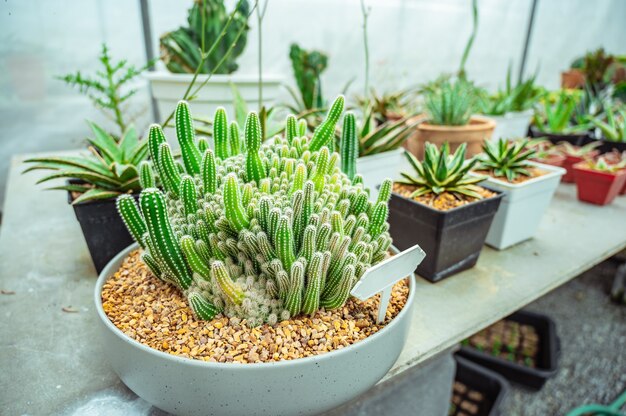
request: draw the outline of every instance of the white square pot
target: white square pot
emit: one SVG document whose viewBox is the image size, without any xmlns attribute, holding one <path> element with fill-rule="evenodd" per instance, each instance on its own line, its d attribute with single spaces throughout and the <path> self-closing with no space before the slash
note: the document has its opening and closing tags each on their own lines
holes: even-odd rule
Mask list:
<svg viewBox="0 0 626 416">
<path fill-rule="evenodd" d="M 213 75 L 208 82 L 199 92 L 196 98 L 189 103 L 192 114 L 200 116 L 212 116 L 218 107 L 224 107 L 230 117 L 234 117 L 233 97 L 231 83 L 236 86 L 240 94 L 250 109 L 258 109 L 258 75 L 244 75 L 236 74 L 223 74 Z M 165 71 L 147 72 L 145 76 L 149 81 L 159 112 L 162 122 L 176 107 L 177 103 L 181 100 L 193 78 L 193 74 L 176 74 Z M 269 75 L 263 75 L 263 101 L 266 106 L 271 105 L 279 95 L 282 77 Z M 200 85 L 207 79 L 208 75 L 199 75 L 196 80 L 193 89 Z"/>
<path fill-rule="evenodd" d="M 489 117 L 496 121 L 496 126 L 491 137 L 492 140 L 497 140 L 501 138 L 510 139 L 523 137 L 527 136 L 529 124 L 530 124 L 533 114 L 532 109 L 520 112 L 513 112 L 507 113 L 501 116 L 491 116 Z"/>
<path fill-rule="evenodd" d="M 404 154 L 404 148 L 400 148 L 381 153 L 357 158 L 357 172 L 363 176 L 365 186 L 370 189 L 370 198 L 374 200 L 378 197 L 378 186 L 387 178 L 394 180 L 400 178 L 400 172 L 410 170 L 410 166 Z"/>
<path fill-rule="evenodd" d="M 480 184 L 488 188 L 503 192 L 504 196 L 487 235 L 486 244 L 500 250 L 504 249 L 533 237 L 560 181 L 561 177 L 565 172 L 563 168 L 532 162 L 530 164 L 549 173 L 543 175 L 518 184 L 511 184 L 505 181 L 490 177 Z"/>
</svg>

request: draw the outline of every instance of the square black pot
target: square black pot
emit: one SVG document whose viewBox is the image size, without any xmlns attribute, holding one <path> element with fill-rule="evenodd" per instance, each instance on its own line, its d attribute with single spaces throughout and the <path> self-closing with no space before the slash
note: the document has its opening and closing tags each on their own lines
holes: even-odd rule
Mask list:
<svg viewBox="0 0 626 416">
<path fill-rule="evenodd" d="M 484 199 L 446 211 L 440 211 L 393 193 L 389 203 L 390 212 L 389 216 L 390 232 L 393 239 L 393 244 L 402 251 L 418 243 L 427 255 L 416 270 L 418 274 L 431 282 L 435 282 L 472 267 L 476 264 L 491 224 L 500 204 L 503 195 L 499 193 L 493 197 Z"/>
<path fill-rule="evenodd" d="M 464 392 L 454 392 L 452 396 L 457 396 L 458 403 L 453 402 L 457 411 L 448 413 L 451 415 L 464 414 L 469 414 L 463 408 L 461 402 L 468 402 L 472 405 L 477 407 L 477 411 L 472 415 L 481 416 L 496 416 L 500 414 L 499 409 L 509 390 L 509 384 L 502 376 L 485 368 L 475 364 L 455 354 L 454 358 L 456 363 L 456 367 L 455 382 L 461 382 L 468 390 Z M 482 400 L 477 400 L 475 396 L 471 391 L 480 393 Z"/>
<path fill-rule="evenodd" d="M 606 153 L 610 152 L 614 149 L 618 150 L 620 153 L 626 151 L 626 142 L 614 142 L 606 140 L 602 140 L 601 143 L 602 143 L 598 148 L 601 154 L 602 153 Z"/>
<path fill-rule="evenodd" d="M 495 371 L 510 381 L 521 385 L 533 390 L 540 390 L 548 379 L 554 375 L 558 368 L 558 360 L 560 353 L 560 342 L 556 332 L 556 326 L 553 320 L 545 315 L 521 310 L 503 319 L 534 327 L 539 337 L 539 348 L 536 368 L 527 367 L 521 364 L 515 363 L 468 346 L 461 347 L 457 354 L 477 364 Z"/>
<path fill-rule="evenodd" d="M 72 204 L 73 200 L 71 195 L 68 191 L 68 202 L 72 205 L 77 219 L 80 225 L 94 265 L 98 275 L 109 261 L 122 250 L 134 242 L 123 221 L 117 212 L 115 199 L 109 199 L 92 201 L 75 204 Z M 134 195 L 135 199 L 138 199 L 138 195 Z M 76 183 L 74 180 L 69 183 Z"/>
<path fill-rule="evenodd" d="M 575 146 L 582 146 L 594 141 L 594 139 L 591 132 L 587 132 L 571 134 L 561 134 L 542 132 L 537 129 L 536 126 L 530 126 L 529 131 L 529 136 L 533 138 L 545 138 L 555 145 L 561 142 L 567 142 Z"/>
</svg>

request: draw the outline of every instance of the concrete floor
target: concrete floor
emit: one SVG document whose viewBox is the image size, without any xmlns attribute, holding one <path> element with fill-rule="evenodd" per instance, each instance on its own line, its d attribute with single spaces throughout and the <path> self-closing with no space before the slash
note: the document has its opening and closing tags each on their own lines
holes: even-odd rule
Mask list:
<svg viewBox="0 0 626 416">
<path fill-rule="evenodd" d="M 503 404 L 501 414 L 509 416 L 526 416 L 561 415 L 583 404 L 609 404 L 622 392 L 626 389 L 626 307 L 611 303 L 607 295 L 619 262 L 608 260 L 591 269 L 577 278 L 557 289 L 525 308 L 529 310 L 547 314 L 555 320 L 562 347 L 562 352 L 557 375 L 548 381 L 540 392 L 531 392 L 513 385 L 509 395 Z"/>
</svg>

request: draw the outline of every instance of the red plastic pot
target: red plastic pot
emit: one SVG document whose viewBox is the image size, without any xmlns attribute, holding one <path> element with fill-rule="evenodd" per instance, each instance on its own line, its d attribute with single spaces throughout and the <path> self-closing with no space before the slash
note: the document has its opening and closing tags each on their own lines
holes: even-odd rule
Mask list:
<svg viewBox="0 0 626 416">
<path fill-rule="evenodd" d="M 565 155 L 565 159 L 563 162 L 562 167 L 566 169 L 566 174 L 562 176 L 561 181 L 565 183 L 575 183 L 573 168 L 574 165 L 585 160 L 585 158 L 577 156 L 569 155 Z M 593 159 L 599 152 L 594 150 L 587 155 L 587 159 Z"/>
<path fill-rule="evenodd" d="M 610 204 L 621 191 L 626 183 L 626 170 L 622 170 L 612 173 L 593 170 L 586 168 L 585 163 L 579 163 L 573 166 L 574 175 L 577 188 L 577 192 L 579 200 L 599 205 L 605 205 Z"/>
</svg>

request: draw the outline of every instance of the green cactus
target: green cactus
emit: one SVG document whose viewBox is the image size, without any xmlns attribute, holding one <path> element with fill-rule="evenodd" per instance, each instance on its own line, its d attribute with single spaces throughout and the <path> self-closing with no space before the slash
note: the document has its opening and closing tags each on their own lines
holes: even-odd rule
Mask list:
<svg viewBox="0 0 626 416">
<path fill-rule="evenodd" d="M 352 180 L 356 174 L 356 161 L 358 157 L 359 149 L 359 144 L 356 132 L 354 113 L 346 113 L 344 117 L 342 132 L 342 137 L 340 143 L 341 167 L 342 171 Z"/>
<path fill-rule="evenodd" d="M 335 147 L 333 142 L 336 125 L 343 111 L 345 103 L 344 97 L 340 95 L 336 98 L 327 114 L 325 119 L 315 130 L 309 145 L 309 150 L 314 151 L 319 151 L 324 146 L 328 146 L 331 150 Z"/>
<path fill-rule="evenodd" d="M 291 44 L 289 55 L 291 61 L 295 79 L 300 93 L 302 103 L 300 104 L 303 109 L 308 110 L 316 108 L 322 108 L 324 105 L 321 83 L 321 74 L 326 68 L 328 63 L 328 59 L 327 55 L 319 51 L 308 51 L 301 48 L 296 44 Z"/>
<path fill-rule="evenodd" d="M 226 112 L 224 108 L 220 107 L 215 112 L 213 123 L 213 135 L 215 146 L 215 155 L 220 159 L 226 159 L 230 154 L 230 145 L 228 136 L 229 132 Z"/>
<path fill-rule="evenodd" d="M 384 259 L 391 243 L 387 220 L 391 181 L 382 182 L 378 202 L 372 203 L 357 174 L 352 181 L 339 167 L 339 155 L 325 145 L 316 150 L 312 148 L 315 139 L 300 135 L 301 131 L 294 116 L 289 118 L 291 125 L 283 137 L 277 136 L 262 144 L 257 115 L 251 112 L 244 127 L 245 153 L 233 152 L 232 138 L 223 133 L 217 133 L 223 159 L 207 149 L 196 159 L 189 135 L 177 134 L 187 145 L 182 165 L 175 160 L 168 144 L 162 140 L 162 130 L 151 127 L 151 150 L 156 155 L 155 168 L 162 178 L 163 192 L 151 187 L 142 192 L 139 210 L 132 196 L 124 195 L 118 199 L 118 209 L 132 235 L 144 249 L 142 259 L 156 276 L 179 287 L 187 298 L 190 306 L 199 319 L 211 319 L 220 313 L 245 319 L 252 326 L 270 323 L 303 313 L 312 315 L 320 308 L 332 309 L 340 307 L 346 302 L 353 287 L 367 269 Z M 228 127 L 224 116 L 217 114 L 223 132 L 239 131 L 238 125 Z M 341 114 L 334 114 L 329 120 L 335 125 Z"/>
</svg>

